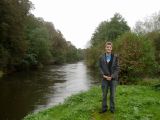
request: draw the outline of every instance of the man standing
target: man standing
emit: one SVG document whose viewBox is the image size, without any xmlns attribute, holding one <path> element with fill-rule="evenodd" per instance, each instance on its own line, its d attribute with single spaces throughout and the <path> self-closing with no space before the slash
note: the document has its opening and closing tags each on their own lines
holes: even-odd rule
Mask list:
<svg viewBox="0 0 160 120">
<path fill-rule="evenodd" d="M 118 59 L 116 55 L 112 53 L 112 42 L 106 42 L 105 47 L 105 52 L 100 58 L 99 62 L 100 72 L 102 79 L 102 111 L 99 113 L 103 113 L 106 112 L 108 107 L 107 104 L 107 99 L 108 89 L 110 89 L 110 110 L 113 114 L 115 111 L 115 93 L 116 85 L 118 78 L 119 68 Z"/>
</svg>

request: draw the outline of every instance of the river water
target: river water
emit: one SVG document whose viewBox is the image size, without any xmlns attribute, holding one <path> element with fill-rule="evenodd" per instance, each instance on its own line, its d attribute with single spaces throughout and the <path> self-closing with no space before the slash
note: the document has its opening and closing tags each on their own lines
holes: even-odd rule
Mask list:
<svg viewBox="0 0 160 120">
<path fill-rule="evenodd" d="M 16 73 L 12 75 L 6 76 L 0 79 L 0 120 L 20 120 L 29 113 L 34 112 L 40 111 L 40 110 L 48 108 L 63 102 L 65 98 L 73 94 L 75 94 L 81 91 L 85 91 L 89 89 L 91 86 L 96 85 L 100 83 L 100 81 L 97 76 L 97 72 L 92 71 L 88 69 L 83 61 L 72 64 L 58 65 L 51 65 L 37 71 L 23 72 Z"/>
</svg>

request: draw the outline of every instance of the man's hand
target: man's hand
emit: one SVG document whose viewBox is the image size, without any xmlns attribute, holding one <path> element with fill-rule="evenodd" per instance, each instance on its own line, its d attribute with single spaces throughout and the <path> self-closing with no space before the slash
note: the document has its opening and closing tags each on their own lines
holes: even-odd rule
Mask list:
<svg viewBox="0 0 160 120">
<path fill-rule="evenodd" d="M 105 75 L 102 76 L 105 78 L 107 78 L 105 79 L 110 81 L 110 80 L 113 78 Z"/>
</svg>

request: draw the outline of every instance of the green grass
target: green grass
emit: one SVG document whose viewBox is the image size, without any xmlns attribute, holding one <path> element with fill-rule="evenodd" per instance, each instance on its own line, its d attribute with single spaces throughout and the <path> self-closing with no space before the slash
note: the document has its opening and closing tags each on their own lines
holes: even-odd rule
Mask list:
<svg viewBox="0 0 160 120">
<path fill-rule="evenodd" d="M 54 107 L 40 112 L 35 114 L 31 114 L 25 117 L 24 120 L 160 120 L 160 91 L 156 90 L 149 86 L 143 86 L 133 85 L 127 86 L 122 85 L 124 86 L 118 86 L 116 92 L 116 110 L 115 114 L 113 114 L 109 112 L 107 112 L 103 114 L 98 114 L 101 109 L 101 88 L 100 86 L 96 86 L 90 89 L 89 91 L 80 93 L 67 98 L 63 104 L 60 104 Z"/>
<path fill-rule="evenodd" d="M 160 84 L 160 78 L 145 78 L 142 80 L 140 80 L 136 83 L 139 85 L 152 86 L 159 84 Z"/>
</svg>

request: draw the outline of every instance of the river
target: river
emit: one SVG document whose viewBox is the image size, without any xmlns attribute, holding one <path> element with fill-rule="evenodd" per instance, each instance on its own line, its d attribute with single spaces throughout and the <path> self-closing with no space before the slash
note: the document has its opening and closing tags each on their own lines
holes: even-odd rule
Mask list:
<svg viewBox="0 0 160 120">
<path fill-rule="evenodd" d="M 92 86 L 100 83 L 100 81 L 97 76 L 95 72 L 88 69 L 83 61 L 71 64 L 57 65 L 53 65 L 47 66 L 40 70 L 33 71 L 27 72 L 21 72 L 6 76 L 0 79 L 0 120 L 20 120 L 25 116 L 30 113 L 39 111 L 53 106 L 63 102 L 65 98 L 73 94 L 75 94 L 81 91 L 85 91 L 87 90 Z"/>
</svg>

